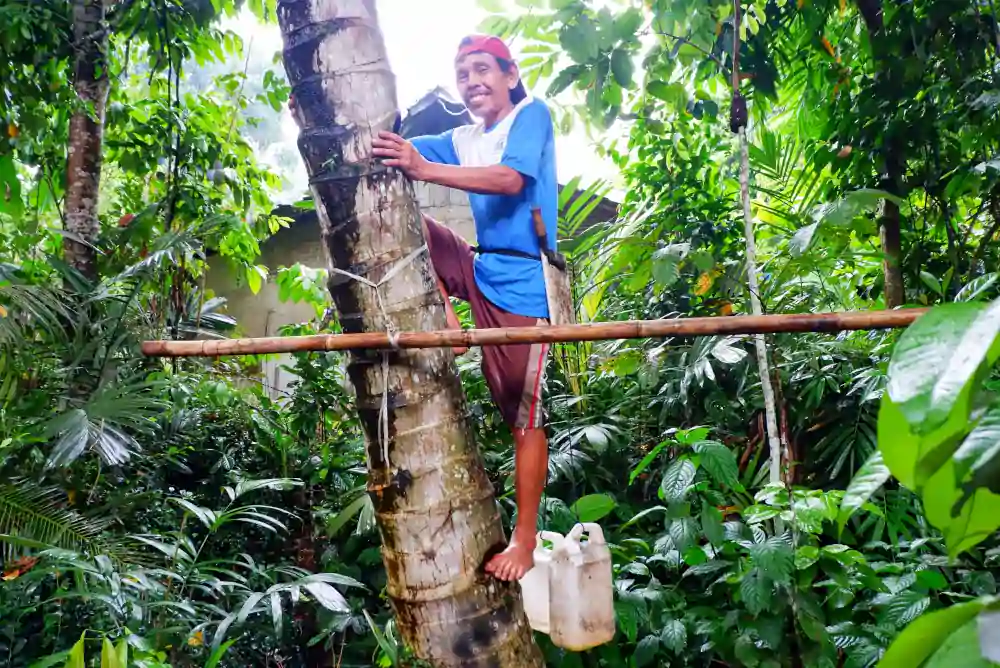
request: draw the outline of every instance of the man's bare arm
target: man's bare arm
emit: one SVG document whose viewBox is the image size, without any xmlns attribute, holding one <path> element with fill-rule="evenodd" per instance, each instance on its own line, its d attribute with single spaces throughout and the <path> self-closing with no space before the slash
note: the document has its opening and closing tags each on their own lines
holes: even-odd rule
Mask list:
<svg viewBox="0 0 1000 668">
<path fill-rule="evenodd" d="M 430 162 L 423 157 L 410 142 L 393 133 L 382 132 L 373 141 L 373 154 L 384 159 L 384 165 L 399 168 L 412 179 L 432 183 L 479 194 L 516 195 L 524 188 L 524 177 L 514 169 L 501 165 L 485 167 L 464 167 Z"/>
</svg>

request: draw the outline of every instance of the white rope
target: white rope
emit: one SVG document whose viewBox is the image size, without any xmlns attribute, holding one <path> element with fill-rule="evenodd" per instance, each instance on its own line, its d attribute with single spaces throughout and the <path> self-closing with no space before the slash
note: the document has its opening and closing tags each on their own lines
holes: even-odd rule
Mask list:
<svg viewBox="0 0 1000 668">
<path fill-rule="evenodd" d="M 752 313 L 756 316 L 762 315 L 762 308 L 760 298 L 755 238 L 749 193 L 749 170 L 748 141 L 745 128 L 741 127 L 739 133 L 741 156 L 740 183 L 745 226 L 747 271 Z M 771 380 L 764 334 L 755 334 L 756 352 L 765 406 L 766 430 L 771 455 L 770 464 L 770 484 L 778 484 L 781 480 L 782 449 L 777 425 L 774 393 Z"/>
<path fill-rule="evenodd" d="M 400 260 L 377 284 L 366 278 L 335 267 L 330 268 L 332 272 L 369 286 L 375 291 L 378 306 L 386 326 L 386 332 L 390 346 L 395 350 L 399 350 L 398 344 L 399 334 L 389 317 L 385 309 L 380 288 L 406 268 L 429 247 L 425 244 Z M 382 438 L 382 454 L 387 470 L 391 470 L 389 459 L 388 395 L 388 369 L 389 351 L 382 351 L 381 365 L 383 385 L 382 399 L 379 414 L 380 430 Z"/>
</svg>

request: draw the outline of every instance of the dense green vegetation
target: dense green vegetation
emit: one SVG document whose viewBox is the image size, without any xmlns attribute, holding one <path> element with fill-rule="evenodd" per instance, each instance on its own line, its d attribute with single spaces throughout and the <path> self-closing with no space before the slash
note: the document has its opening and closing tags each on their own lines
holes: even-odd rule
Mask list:
<svg viewBox="0 0 1000 668">
<path fill-rule="evenodd" d="M 793 456 L 780 484 L 769 484 L 760 379 L 748 337 L 565 345 L 551 361 L 552 459 L 542 521 L 564 533 L 579 519 L 600 520 L 613 546 L 619 640 L 586 655 L 564 655 L 541 638 L 552 666 L 873 666 L 914 619 L 946 609 L 893 647 L 898 666 L 915 666 L 937 650 L 927 626 L 965 634 L 927 665 L 955 666 L 953 650 L 970 660 L 974 615 L 998 594 L 997 359 L 1000 355 L 1000 77 L 1000 29 L 992 0 L 921 0 L 899 3 L 770 0 L 743 7 L 739 69 L 749 106 L 750 175 L 765 312 L 788 313 L 932 305 L 937 309 L 908 331 L 769 337 L 782 437 Z M 244 4 L 233 0 L 159 0 L 115 3 L 108 14 L 110 94 L 104 132 L 100 209 L 96 281 L 63 262 L 65 182 L 69 119 L 75 108 L 71 1 L 0 4 L 0 456 L 0 664 L 12 666 L 390 666 L 403 657 L 382 592 L 385 581 L 371 504 L 365 492 L 364 444 L 339 354 L 295 355 L 292 394 L 279 405 L 254 381 L 260 359 L 156 361 L 139 352 L 142 339 L 228 336 L 240 327 L 203 285 L 209 256 L 225 259 L 255 291 L 268 279 L 316 306 L 317 318 L 288 332 L 337 331 L 336 321 L 323 321 L 323 296 L 295 269 L 259 266 L 260 244 L 287 222 L 272 215 L 274 195 L 286 188 L 253 151 L 288 96 L 280 63 L 267 73 L 248 67 L 242 38 L 217 26 Z M 604 148 L 620 169 L 626 194 L 618 219 L 576 235 L 586 200 L 564 202 L 563 246 L 574 263 L 581 316 L 592 321 L 748 313 L 737 136 L 729 130 L 734 9 L 727 1 L 483 1 L 495 13 L 483 28 L 517 38 L 528 84 L 553 96 L 561 124 L 582 123 L 627 137 Z M 498 419 L 473 353 L 459 362 L 477 432 L 506 520 L 513 511 L 511 438 Z M 246 2 L 259 17 L 273 20 L 273 2 Z"/>
</svg>

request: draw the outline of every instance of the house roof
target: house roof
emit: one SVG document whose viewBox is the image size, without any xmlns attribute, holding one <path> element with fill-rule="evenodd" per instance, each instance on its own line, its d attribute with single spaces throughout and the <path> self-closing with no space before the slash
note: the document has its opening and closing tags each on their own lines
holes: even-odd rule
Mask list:
<svg viewBox="0 0 1000 668">
<path fill-rule="evenodd" d="M 462 103 L 453 99 L 449 93 L 442 87 L 436 87 L 427 93 L 408 109 L 406 116 L 403 120 L 399 134 L 407 139 L 424 135 L 440 134 L 448 130 L 465 125 L 471 125 L 474 121 L 470 113 Z"/>
</svg>

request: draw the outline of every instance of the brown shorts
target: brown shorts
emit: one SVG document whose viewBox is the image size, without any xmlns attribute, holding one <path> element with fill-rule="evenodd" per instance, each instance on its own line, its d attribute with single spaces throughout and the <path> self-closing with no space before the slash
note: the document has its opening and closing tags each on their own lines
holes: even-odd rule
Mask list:
<svg viewBox="0 0 1000 668">
<path fill-rule="evenodd" d="M 549 344 L 510 344 L 501 346 L 482 346 L 482 370 L 492 396 L 506 423 L 515 429 L 539 428 L 544 426 L 545 419 L 542 400 Z M 479 289 L 474 278 L 474 251 L 470 245 L 450 229 L 425 216 L 428 234 L 427 241 L 433 266 L 448 294 L 469 303 L 476 327 L 481 328 L 543 326 L 548 324 L 548 320 L 513 314 L 501 309 L 486 298 Z"/>
</svg>

